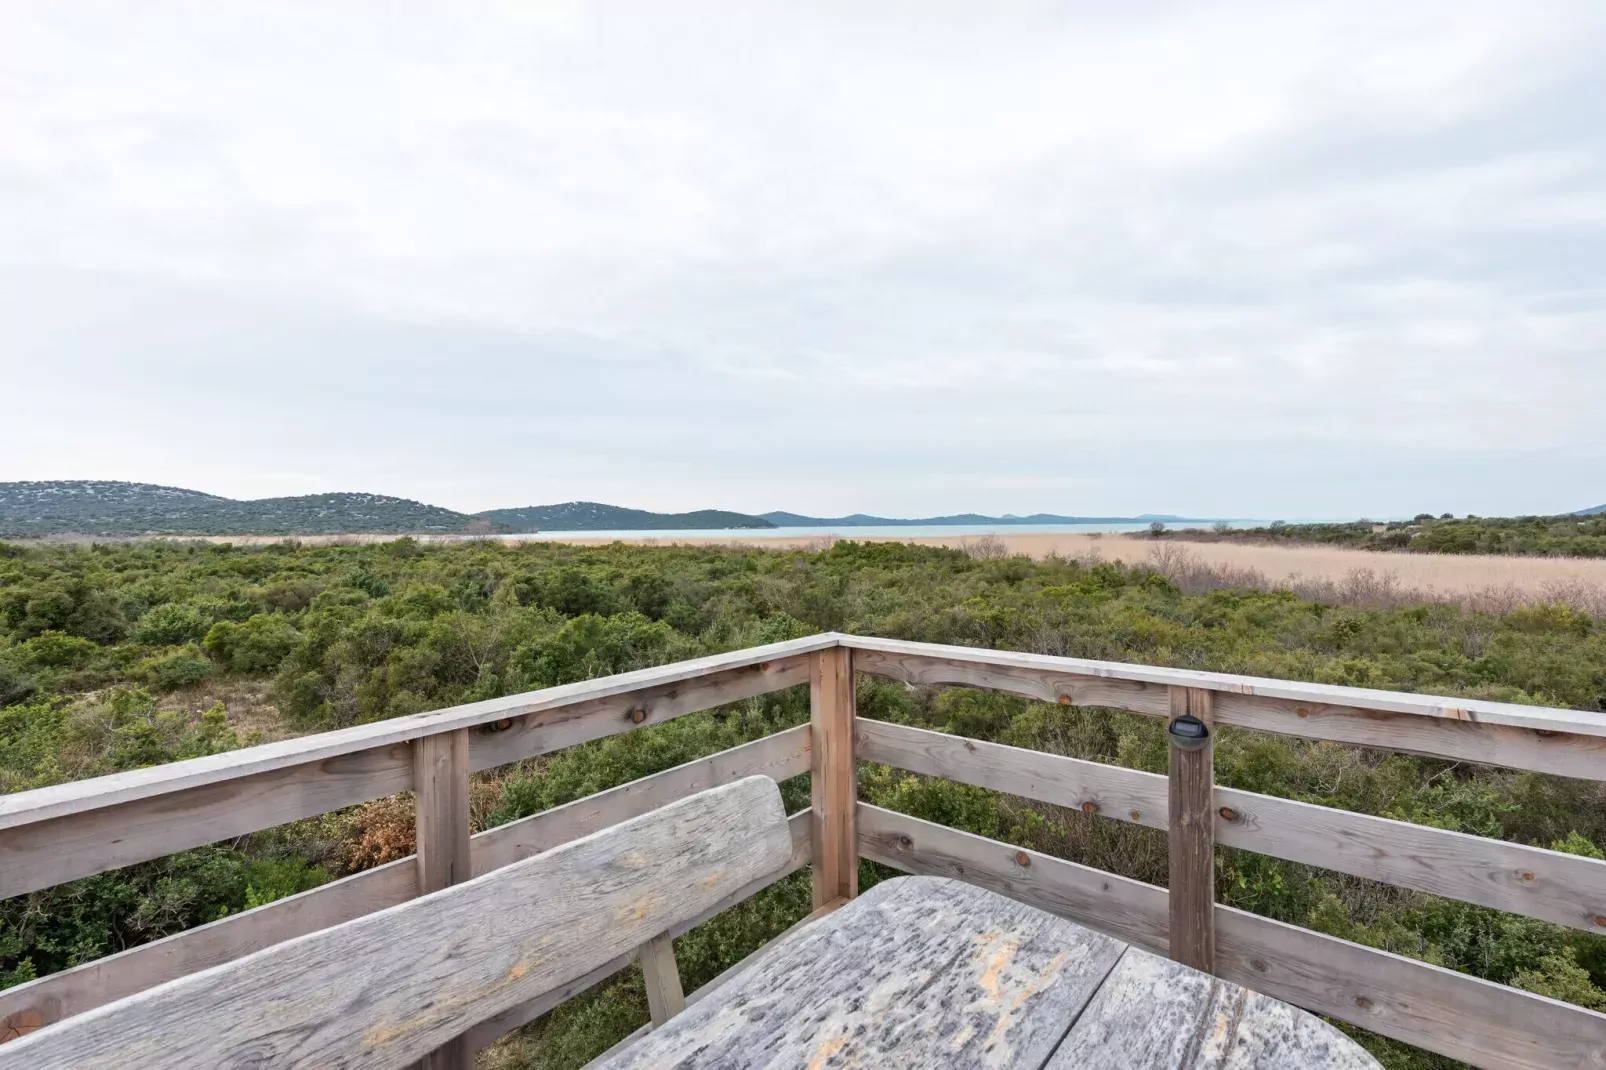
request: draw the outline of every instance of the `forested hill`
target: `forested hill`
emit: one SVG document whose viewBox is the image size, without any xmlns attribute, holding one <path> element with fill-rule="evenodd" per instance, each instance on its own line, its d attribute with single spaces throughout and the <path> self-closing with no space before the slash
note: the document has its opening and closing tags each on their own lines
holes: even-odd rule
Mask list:
<svg viewBox="0 0 1606 1070">
<path fill-rule="evenodd" d="M 63 481 L 0 483 L 0 537 L 34 537 L 66 533 L 93 536 L 275 534 L 412 533 L 462 533 L 477 519 L 468 515 L 406 499 L 369 493 L 335 493 L 252 500 L 235 500 L 181 488 L 112 481 Z"/>
<path fill-rule="evenodd" d="M 722 510 L 706 509 L 683 513 L 659 513 L 592 502 L 569 502 L 552 505 L 490 510 L 475 515 L 516 531 L 615 531 L 693 529 L 755 529 L 774 528 L 775 524 L 764 518 Z"/>
</svg>

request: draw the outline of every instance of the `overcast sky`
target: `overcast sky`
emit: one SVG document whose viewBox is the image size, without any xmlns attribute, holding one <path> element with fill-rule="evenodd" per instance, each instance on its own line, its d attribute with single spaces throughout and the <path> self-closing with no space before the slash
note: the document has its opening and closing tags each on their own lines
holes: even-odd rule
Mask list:
<svg viewBox="0 0 1606 1070">
<path fill-rule="evenodd" d="M 956 511 L 1291 516 L 1555 512 L 1606 502 L 1606 3 L 937 4 L 409 4 L 85 3 L 7 3 L 0 38 L 0 479 L 111 478 L 174 484 L 237 497 L 370 489 L 469 510 L 584 498 L 642 507 L 920 514 Z"/>
</svg>

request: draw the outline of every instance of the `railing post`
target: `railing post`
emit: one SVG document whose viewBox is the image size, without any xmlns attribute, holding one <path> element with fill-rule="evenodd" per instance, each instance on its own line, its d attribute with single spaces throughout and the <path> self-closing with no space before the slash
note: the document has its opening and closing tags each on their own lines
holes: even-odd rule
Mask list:
<svg viewBox="0 0 1606 1070">
<path fill-rule="evenodd" d="M 414 783 L 416 799 L 415 829 L 419 895 L 424 895 L 471 878 L 469 794 L 469 738 L 467 728 L 418 738 L 414 743 Z M 469 1070 L 474 1062 L 466 1034 L 436 1050 L 419 1063 L 421 1070 Z"/>
<path fill-rule="evenodd" d="M 652 1027 L 657 1028 L 685 1009 L 686 1003 L 673 948 L 672 936 L 668 931 L 642 945 L 640 953 L 640 962 L 643 973 Z"/>
<path fill-rule="evenodd" d="M 852 898 L 857 894 L 858 858 L 856 813 L 857 791 L 853 743 L 855 707 L 851 649 L 835 646 L 811 655 L 810 697 L 811 701 L 811 783 L 813 902 L 816 909 L 840 898 Z"/>
<path fill-rule="evenodd" d="M 1172 960 L 1207 973 L 1215 972 L 1213 760 L 1213 720 L 1211 691 L 1172 685 L 1169 690 L 1171 718 L 1169 726 L 1169 947 Z"/>
</svg>

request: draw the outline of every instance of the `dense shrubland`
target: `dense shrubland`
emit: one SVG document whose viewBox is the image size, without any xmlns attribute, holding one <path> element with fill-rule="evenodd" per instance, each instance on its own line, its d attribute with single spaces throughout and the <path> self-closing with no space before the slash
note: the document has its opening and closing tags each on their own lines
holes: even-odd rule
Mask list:
<svg viewBox="0 0 1606 1070">
<path fill-rule="evenodd" d="M 890 544 L 839 543 L 823 552 L 480 543 L 433 548 L 402 540 L 382 545 L 238 548 L 172 543 L 32 548 L 0 545 L 0 790 L 13 791 L 227 749 L 274 736 L 333 728 L 831 629 L 909 638 L 1591 709 L 1606 709 L 1606 627 L 1568 606 L 1538 605 L 1495 616 L 1442 605 L 1382 609 L 1312 603 L 1291 594 L 1228 589 L 1185 594 L 1158 572 Z M 147 941 L 412 852 L 411 802 L 393 798 L 0 903 L 0 984 L 12 984 Z M 1219 897 L 1237 906 L 1585 1005 L 1606 1007 L 1606 939 L 1224 848 L 1218 864 Z M 1594 784 L 1224 730 L 1218 747 L 1218 779 L 1235 787 L 1589 854 L 1606 844 L 1606 795 Z M 807 697 L 794 689 L 478 776 L 471 799 L 476 828 L 490 827 L 806 720 Z M 1066 709 L 965 690 L 922 691 L 861 679 L 862 714 L 1161 772 L 1166 749 L 1159 724 L 1115 711 Z M 868 765 L 860 789 L 868 801 L 1163 884 L 1166 854 L 1161 833 Z M 646 1020 L 639 976 L 629 972 L 560 1008 L 490 1054 L 506 1066 L 574 1067 Z M 687 986 L 694 988 L 807 912 L 807 874 L 799 874 L 676 942 Z M 1393 1067 L 1452 1065 L 1376 1038 L 1366 1039 Z M 791 809 L 807 805 L 803 779 L 782 786 Z"/>
<path fill-rule="evenodd" d="M 1208 541 L 1289 542 L 1333 544 L 1369 550 L 1432 553 L 1516 555 L 1606 558 L 1606 512 L 1587 515 L 1536 516 L 1496 518 L 1419 515 L 1411 521 L 1289 524 L 1280 522 L 1256 528 L 1231 528 L 1220 524 L 1213 531 L 1189 530 L 1165 533 L 1164 537 Z"/>
</svg>

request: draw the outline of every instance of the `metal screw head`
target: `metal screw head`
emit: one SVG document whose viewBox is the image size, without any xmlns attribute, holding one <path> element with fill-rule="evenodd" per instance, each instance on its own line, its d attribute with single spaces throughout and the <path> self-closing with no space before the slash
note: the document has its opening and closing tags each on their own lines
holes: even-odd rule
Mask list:
<svg viewBox="0 0 1606 1070">
<path fill-rule="evenodd" d="M 1207 724 L 1190 714 L 1183 714 L 1172 720 L 1167 729 L 1172 745 L 1186 751 L 1194 751 L 1202 749 L 1208 742 L 1210 733 Z"/>
</svg>

